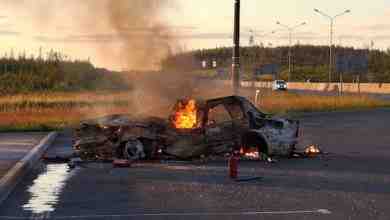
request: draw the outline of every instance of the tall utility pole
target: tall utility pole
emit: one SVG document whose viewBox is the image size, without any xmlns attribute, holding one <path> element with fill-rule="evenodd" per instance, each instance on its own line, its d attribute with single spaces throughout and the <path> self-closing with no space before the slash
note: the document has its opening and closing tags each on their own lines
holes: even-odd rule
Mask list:
<svg viewBox="0 0 390 220">
<path fill-rule="evenodd" d="M 233 94 L 237 95 L 239 94 L 240 82 L 240 0 L 235 0 L 235 6 L 234 4 L 235 9 L 234 18 L 234 38 L 233 42 L 234 46 L 233 47 L 232 68 L 232 76 Z"/>
<path fill-rule="evenodd" d="M 306 22 L 303 22 L 295 26 L 289 26 L 282 24 L 278 21 L 277 24 L 287 29 L 289 33 L 289 43 L 288 60 L 288 64 L 289 68 L 288 73 L 288 82 L 290 82 L 291 78 L 291 70 L 292 54 L 291 50 L 292 42 L 292 34 L 294 30 L 301 26 L 306 25 Z"/>
<path fill-rule="evenodd" d="M 334 16 L 331 16 L 317 9 L 314 9 L 314 11 L 320 14 L 326 18 L 330 20 L 330 34 L 329 53 L 329 70 L 328 83 L 330 83 L 332 82 L 332 78 L 333 60 L 333 44 L 334 26 L 334 22 L 336 18 L 343 15 L 352 12 L 349 10 L 347 10 L 341 13 Z"/>
</svg>

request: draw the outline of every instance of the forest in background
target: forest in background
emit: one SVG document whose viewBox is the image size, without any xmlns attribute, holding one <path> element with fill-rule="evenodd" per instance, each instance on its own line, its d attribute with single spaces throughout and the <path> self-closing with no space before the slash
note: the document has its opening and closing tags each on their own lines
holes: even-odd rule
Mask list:
<svg viewBox="0 0 390 220">
<path fill-rule="evenodd" d="M 62 91 L 105 90 L 117 90 L 126 89 L 128 86 L 120 73 L 101 68 L 97 68 L 87 60 L 71 60 L 66 56 L 58 52 L 50 51 L 45 57 L 41 56 L 34 57 L 34 56 L 27 57 L 25 54 L 21 54 L 16 57 L 11 53 L 9 56 L 3 56 L 0 60 L 0 94 L 11 94 L 17 93 L 40 92 Z"/>
<path fill-rule="evenodd" d="M 120 90 L 129 89 L 127 74 L 96 67 L 88 60 L 73 60 L 62 54 L 53 50 L 43 56 L 27 56 L 23 54 L 15 56 L 11 53 L 0 58 L 0 94 L 30 93 L 28 92 L 75 91 Z M 179 72 L 185 74 L 191 73 L 195 77 L 219 79 L 228 79 L 230 75 L 232 48 L 228 47 L 205 49 L 184 52 L 171 55 L 162 61 L 162 72 L 166 74 Z M 276 78 L 287 79 L 288 75 L 288 47 L 270 47 L 254 46 L 241 48 L 241 71 L 243 80 L 272 80 Z M 328 82 L 329 49 L 327 46 L 295 45 L 292 49 L 292 66 L 291 81 L 297 81 Z M 390 50 L 385 51 L 368 49 L 358 49 L 347 47 L 336 47 L 334 50 L 336 54 L 334 63 L 340 56 L 345 57 L 357 55 L 366 57 L 368 61 L 367 72 L 349 72 L 343 73 L 343 81 L 348 82 L 353 82 L 359 74 L 361 82 L 374 82 L 385 83 L 390 82 Z M 275 75 L 266 74 L 262 75 L 255 75 L 255 70 L 270 64 L 276 64 L 279 68 Z M 339 80 L 340 72 L 334 71 L 332 78 L 335 82 Z M 206 61 L 206 66 L 202 67 L 202 61 Z M 215 61 L 216 67 L 212 66 Z"/>
<path fill-rule="evenodd" d="M 176 70 L 193 72 L 204 77 L 223 78 L 228 78 L 230 74 L 232 55 L 232 47 L 222 47 L 220 48 L 195 50 L 174 54 L 165 59 L 162 63 L 163 69 L 168 70 Z M 292 72 L 291 77 L 292 81 L 304 81 L 309 80 L 315 82 L 328 82 L 329 50 L 329 46 L 300 45 L 296 45 L 291 48 L 292 54 Z M 338 59 L 348 59 L 348 57 L 358 56 L 363 57 L 367 60 L 368 67 L 366 71 L 356 72 L 353 71 L 343 72 L 343 80 L 347 82 L 355 80 L 359 74 L 361 82 L 390 82 L 390 50 L 385 51 L 374 49 L 357 49 L 350 47 L 341 47 L 339 46 L 334 48 L 334 65 L 335 67 Z M 249 80 L 254 78 L 260 80 L 273 80 L 272 76 L 266 74 L 261 76 L 254 76 L 255 70 L 267 64 L 275 64 L 279 66 L 279 70 L 276 74 L 276 78 L 287 79 L 288 75 L 288 47 L 273 47 L 253 46 L 251 47 L 242 47 L 240 52 L 241 58 L 241 71 L 243 80 Z M 340 72 L 335 71 L 332 77 L 335 81 L 339 81 Z M 208 65 L 204 68 L 202 65 L 202 61 L 206 61 Z M 213 60 L 218 66 L 213 68 Z"/>
</svg>

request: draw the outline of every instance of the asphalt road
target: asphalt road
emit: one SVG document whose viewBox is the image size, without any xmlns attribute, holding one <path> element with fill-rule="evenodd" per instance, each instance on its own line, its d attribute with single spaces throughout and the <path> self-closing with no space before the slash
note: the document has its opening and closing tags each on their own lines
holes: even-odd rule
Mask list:
<svg viewBox="0 0 390 220">
<path fill-rule="evenodd" d="M 226 163 L 222 162 L 198 163 L 141 164 L 129 169 L 115 169 L 109 164 L 90 164 L 70 170 L 63 164 L 38 165 L 34 172 L 29 175 L 5 203 L 0 206 L 0 219 L 179 219 L 346 219 L 390 219 L 390 170 L 387 164 L 390 159 L 390 110 L 375 110 L 373 111 L 310 114 L 301 118 L 305 144 L 317 143 L 329 154 L 313 159 L 280 159 L 278 163 L 271 164 L 262 162 L 241 162 L 239 171 L 241 182 L 232 181 L 227 178 Z M 67 135 L 60 137 L 52 150 L 64 153 L 71 140 Z"/>
<path fill-rule="evenodd" d="M 0 178 L 5 174 L 14 166 L 16 162 L 23 158 L 47 133 L 34 132 L 30 133 L 0 133 Z"/>
</svg>

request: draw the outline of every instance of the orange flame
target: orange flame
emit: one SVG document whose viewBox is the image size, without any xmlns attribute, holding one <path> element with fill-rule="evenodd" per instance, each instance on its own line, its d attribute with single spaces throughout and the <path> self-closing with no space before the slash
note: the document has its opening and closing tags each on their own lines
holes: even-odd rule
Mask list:
<svg viewBox="0 0 390 220">
<path fill-rule="evenodd" d="M 320 148 L 314 145 L 310 145 L 312 146 L 308 146 L 305 150 L 305 154 L 310 155 L 316 155 L 321 153 L 321 152 Z"/>
<path fill-rule="evenodd" d="M 252 159 L 259 159 L 260 157 L 260 156 L 258 151 L 253 151 L 251 152 L 247 152 L 245 153 L 245 157 Z"/>
<path fill-rule="evenodd" d="M 197 110 L 196 101 L 192 99 L 187 102 L 188 103 L 182 102 L 184 101 L 178 103 L 174 117 L 173 122 L 174 126 L 179 129 L 191 129 L 196 127 L 197 123 Z"/>
<path fill-rule="evenodd" d="M 256 160 L 254 159 L 258 159 L 260 158 L 260 154 L 257 149 L 253 148 L 248 149 L 244 150 L 243 146 L 240 150 L 240 154 L 246 158 Z"/>
</svg>

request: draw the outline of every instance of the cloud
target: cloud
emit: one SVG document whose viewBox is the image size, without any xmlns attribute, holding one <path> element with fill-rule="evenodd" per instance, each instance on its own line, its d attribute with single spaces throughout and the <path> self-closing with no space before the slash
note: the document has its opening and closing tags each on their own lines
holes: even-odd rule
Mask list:
<svg viewBox="0 0 390 220">
<path fill-rule="evenodd" d="M 104 34 L 95 34 L 93 35 L 69 35 L 62 37 L 47 36 L 43 35 L 34 36 L 33 39 L 34 39 L 41 42 L 55 43 L 59 42 L 72 43 L 80 43 L 85 42 L 83 43 L 90 42 L 112 42 L 120 39 L 116 35 Z"/>
<path fill-rule="evenodd" d="M 186 39 L 228 39 L 232 38 L 232 33 L 193 33 L 189 34 L 183 34 L 178 36 L 179 38 Z"/>
<path fill-rule="evenodd" d="M 378 34 L 374 35 L 340 35 L 337 37 L 344 39 L 359 41 L 371 40 L 390 41 L 390 34 Z"/>
<path fill-rule="evenodd" d="M 115 34 L 79 34 L 67 35 L 63 37 L 59 37 L 47 35 L 37 35 L 32 38 L 40 42 L 53 43 L 110 43 L 121 42 L 121 38 L 124 36 L 123 33 L 121 35 Z M 177 34 L 175 37 L 179 39 L 212 40 L 221 40 L 232 39 L 232 34 L 227 32 L 221 32 L 217 33 L 193 33 Z M 338 39 L 358 41 L 368 40 L 390 40 L 390 35 L 379 35 L 363 36 L 359 34 L 354 35 L 352 34 L 336 35 L 334 40 Z M 328 35 L 324 35 L 313 32 L 298 32 L 293 35 L 293 40 L 322 40 L 330 38 Z M 276 34 L 263 37 L 256 37 L 257 40 L 270 39 L 283 40 L 287 40 L 289 39 L 288 35 L 284 34 Z M 130 32 L 125 36 L 138 37 L 142 38 L 145 33 L 141 32 Z M 21 33 L 15 32 L 0 31 L 0 35 L 18 35 Z M 245 40 L 247 38 L 251 35 L 243 32 L 241 35 L 241 39 Z M 164 33 L 159 36 L 164 38 Z"/>
<path fill-rule="evenodd" d="M 313 32 L 306 31 L 308 32 L 297 32 L 292 35 L 292 36 L 294 39 L 295 40 L 312 40 L 325 38 L 328 36 L 321 35 L 317 33 Z M 287 33 L 277 34 L 280 32 L 276 32 L 276 34 L 274 35 L 270 35 L 270 37 L 277 39 L 281 39 L 286 40 L 284 39 L 289 39 L 288 33 L 286 32 Z"/>
<path fill-rule="evenodd" d="M 33 37 L 33 39 L 40 42 L 55 43 L 103 43 L 116 42 L 120 42 L 124 36 L 130 37 L 137 37 L 141 38 L 145 36 L 147 29 L 140 29 L 136 32 L 132 31 L 125 34 L 123 31 L 120 35 L 116 34 L 83 34 L 67 35 L 63 37 L 60 37 L 48 35 L 37 35 Z M 203 39 L 207 40 L 214 39 L 231 39 L 233 34 L 229 33 L 179 33 L 174 36 L 179 39 Z M 168 35 L 164 35 L 162 32 L 159 36 L 164 39 L 164 36 L 169 37 Z M 250 36 L 246 34 L 241 36 L 244 38 Z"/>
<path fill-rule="evenodd" d="M 372 35 L 374 36 L 370 36 L 369 39 L 374 40 L 381 40 L 390 41 L 390 35 Z"/>
<path fill-rule="evenodd" d="M 122 41 L 123 38 L 127 37 L 131 37 L 135 39 L 138 38 L 143 38 L 149 33 L 141 32 L 136 33 L 134 32 L 128 32 L 130 33 L 112 34 L 81 34 L 67 35 L 63 37 L 59 37 L 48 35 L 38 35 L 33 37 L 33 40 L 34 39 L 41 42 L 46 42 L 55 43 L 59 42 L 68 43 L 103 43 L 118 42 Z M 163 33 L 158 35 L 160 38 L 169 37 L 169 36 Z"/>
<path fill-rule="evenodd" d="M 0 36 L 18 36 L 22 34 L 19 32 L 8 30 L 0 30 Z"/>
<path fill-rule="evenodd" d="M 126 37 L 131 37 L 140 38 L 148 36 L 152 34 L 161 38 L 167 38 L 171 35 L 183 38 L 191 38 L 191 34 L 185 34 L 198 28 L 194 26 L 169 26 L 159 29 L 159 27 L 149 28 L 150 27 L 123 26 L 119 27 L 115 32 L 100 34 L 102 33 L 88 33 L 68 34 L 73 31 L 77 31 L 77 28 L 72 28 L 72 26 L 58 25 L 54 27 L 57 33 L 61 32 L 65 33 L 63 37 L 59 37 L 53 34 L 39 35 L 33 36 L 33 40 L 34 39 L 41 42 L 70 42 L 68 43 L 77 42 L 112 42 L 119 41 Z M 195 37 L 203 38 L 201 35 Z M 168 29 L 171 33 L 167 33 Z"/>
<path fill-rule="evenodd" d="M 390 24 L 387 24 L 383 23 L 381 24 L 366 25 L 362 26 L 355 26 L 354 29 L 358 30 L 362 31 L 360 30 L 371 31 L 389 31 L 390 29 Z"/>
<path fill-rule="evenodd" d="M 356 40 L 360 41 L 366 39 L 366 37 L 361 35 L 362 34 L 357 35 L 359 34 L 354 35 L 352 34 L 341 34 L 343 35 L 339 35 L 338 38 L 352 40 Z"/>
</svg>

